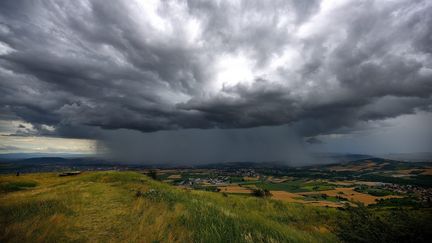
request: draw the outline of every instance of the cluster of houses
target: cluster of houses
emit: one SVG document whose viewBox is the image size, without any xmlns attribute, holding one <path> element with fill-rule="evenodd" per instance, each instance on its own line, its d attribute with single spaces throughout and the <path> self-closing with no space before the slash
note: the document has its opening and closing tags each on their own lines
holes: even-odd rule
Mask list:
<svg viewBox="0 0 432 243">
<path fill-rule="evenodd" d="M 256 177 L 260 175 L 254 170 L 252 169 L 237 169 L 235 170 L 223 170 L 211 171 L 214 173 L 220 176 L 213 177 L 207 176 L 209 177 L 201 178 L 188 178 L 177 183 L 177 185 L 185 186 L 202 185 L 218 185 L 216 186 L 226 185 L 231 183 L 231 181 L 230 177 Z"/>
<path fill-rule="evenodd" d="M 413 194 L 417 196 L 422 202 L 428 202 L 428 203 L 432 202 L 432 188 L 426 188 L 418 186 L 412 185 L 402 185 L 387 183 L 386 183 L 382 185 L 382 188 L 394 191 L 395 192 L 405 194 Z"/>
<path fill-rule="evenodd" d="M 225 185 L 230 183 L 230 179 L 229 176 L 217 176 L 219 177 L 211 178 L 188 178 L 179 182 L 178 185 L 186 186 L 201 185 Z"/>
<path fill-rule="evenodd" d="M 259 172 L 258 174 L 254 169 L 221 169 L 216 171 L 216 173 L 220 175 L 230 176 L 243 177 L 254 177 L 259 176 Z"/>
<path fill-rule="evenodd" d="M 245 177 L 256 177 L 260 175 L 254 170 L 252 169 L 242 169 L 240 170 L 239 171 L 239 175 Z"/>
</svg>

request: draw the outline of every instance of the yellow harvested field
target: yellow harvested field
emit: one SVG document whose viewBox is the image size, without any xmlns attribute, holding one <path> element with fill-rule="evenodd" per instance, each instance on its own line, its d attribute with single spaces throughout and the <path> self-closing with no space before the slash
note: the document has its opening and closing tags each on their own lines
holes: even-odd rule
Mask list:
<svg viewBox="0 0 432 243">
<path fill-rule="evenodd" d="M 342 186 L 348 186 L 353 185 L 356 183 L 353 181 L 330 181 L 329 183 Z"/>
<path fill-rule="evenodd" d="M 282 179 L 284 178 L 280 179 L 274 179 L 269 182 L 276 183 L 282 183 L 288 181 L 288 179 Z"/>
<path fill-rule="evenodd" d="M 284 191 L 271 191 L 272 196 L 271 198 L 273 199 L 285 201 L 290 202 L 296 202 L 303 203 L 306 202 L 298 198 L 303 198 L 303 196 L 298 194 L 288 192 Z"/>
<path fill-rule="evenodd" d="M 427 168 L 423 170 L 426 170 L 420 174 L 424 175 L 432 175 L 432 168 Z"/>
<path fill-rule="evenodd" d="M 255 176 L 257 177 L 243 177 L 243 180 L 246 181 L 254 181 L 259 180 L 259 176 Z"/>
<path fill-rule="evenodd" d="M 334 197 L 339 196 L 347 199 L 352 202 L 360 202 L 366 205 L 372 204 L 376 203 L 377 198 L 378 199 L 397 198 L 401 198 L 401 196 L 392 195 L 380 197 L 374 196 L 367 194 L 354 191 L 354 187 L 347 188 L 337 188 L 333 190 L 322 191 L 318 192 L 312 192 L 292 193 L 284 191 L 271 191 L 271 198 L 277 200 L 306 204 L 316 206 L 339 207 L 344 206 L 344 202 L 340 202 L 322 201 L 319 200 L 315 201 L 309 201 L 303 200 L 303 197 L 307 195 L 311 195 L 319 193 Z M 233 193 L 240 193 L 249 194 L 253 191 L 246 187 L 235 185 L 229 185 L 231 186 L 218 187 L 220 190 L 220 192 Z"/>
<path fill-rule="evenodd" d="M 243 187 L 235 185 L 232 186 L 218 187 L 220 190 L 220 192 L 233 193 L 241 193 L 250 194 L 252 191 L 250 189 Z"/>
<path fill-rule="evenodd" d="M 337 185 L 345 186 L 362 185 L 375 186 L 381 183 L 379 182 L 364 181 L 350 180 L 352 181 L 346 180 L 348 181 L 329 181 L 329 183 Z"/>
<path fill-rule="evenodd" d="M 355 181 L 355 184 L 360 185 L 375 186 L 379 185 L 380 183 L 381 182 L 377 182 L 363 181 Z"/>
<path fill-rule="evenodd" d="M 168 179 L 181 179 L 181 175 L 177 174 L 176 175 L 172 175 L 168 176 Z"/>
<path fill-rule="evenodd" d="M 267 176 L 267 180 L 268 182 L 277 183 L 282 183 L 290 179 L 290 178 L 285 177 L 281 178 L 274 178 L 273 176 L 269 176 L 268 178 Z"/>
<path fill-rule="evenodd" d="M 380 197 L 374 196 L 367 194 L 356 192 L 353 187 L 349 187 L 351 188 L 337 188 L 333 190 L 321 191 L 318 193 L 322 194 L 326 194 L 326 195 L 335 197 L 338 196 L 343 197 L 349 200 L 350 201 L 357 201 L 365 204 L 366 205 L 372 204 L 376 203 L 376 199 L 398 198 L 401 198 L 401 196 L 392 195 Z M 303 193 L 299 193 L 302 195 L 306 195 L 315 194 L 318 192 L 305 192 Z M 341 191 L 344 194 L 340 194 Z"/>
<path fill-rule="evenodd" d="M 400 174 L 409 174 L 414 171 L 424 171 L 420 169 L 405 169 L 403 170 L 396 170 L 395 173 Z"/>
<path fill-rule="evenodd" d="M 429 167 L 427 168 L 410 169 L 400 170 L 394 171 L 396 174 L 410 176 L 415 176 L 415 174 L 410 174 L 413 172 L 420 172 L 417 174 L 424 175 L 432 175 L 432 168 Z"/>
</svg>

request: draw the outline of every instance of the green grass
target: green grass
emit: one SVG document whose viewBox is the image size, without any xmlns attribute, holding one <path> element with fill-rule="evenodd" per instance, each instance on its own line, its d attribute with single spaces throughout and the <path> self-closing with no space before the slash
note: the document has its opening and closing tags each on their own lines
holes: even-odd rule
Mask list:
<svg viewBox="0 0 432 243">
<path fill-rule="evenodd" d="M 324 201 L 339 202 L 343 202 L 348 200 L 341 197 L 337 197 L 329 196 L 321 194 L 310 194 L 308 195 L 304 195 L 303 198 L 298 198 L 307 201 Z"/>
<path fill-rule="evenodd" d="M 417 199 L 409 197 L 404 197 L 406 198 L 392 198 L 382 199 L 378 200 L 377 204 L 373 204 L 368 206 L 371 207 L 376 207 L 376 208 L 380 207 L 393 208 L 408 207 L 412 207 L 416 208 L 421 207 L 430 207 L 432 206 L 430 202 L 428 204 L 427 202 L 423 203 L 419 202 Z"/>
<path fill-rule="evenodd" d="M 377 208 L 372 210 L 360 205 L 356 207 L 349 207 L 345 209 L 345 213 L 338 216 L 335 232 L 343 242 L 369 242 L 373 243 L 392 242 L 414 242 L 418 243 L 425 242 L 430 242 L 432 235 L 432 226 L 430 223 L 432 219 L 432 212 L 430 208 L 421 210 L 415 210 L 400 207 L 396 209 L 392 210 L 381 208 Z"/>
<path fill-rule="evenodd" d="M 72 177 L 60 177 L 52 173 L 28 174 L 17 178 L 10 176 L 1 176 L 1 183 L 22 183 L 30 181 L 36 182 L 38 186 L 24 190 L 0 193 L 0 242 L 338 242 L 337 238 L 331 231 L 331 222 L 342 211 L 281 202 L 276 200 L 234 195 L 225 196 L 221 193 L 180 189 L 167 184 L 152 180 L 142 174 L 133 172 L 91 172 Z"/>
<path fill-rule="evenodd" d="M 257 186 L 261 188 L 271 190 L 293 192 L 293 193 L 298 192 L 305 192 L 316 191 L 331 190 L 335 188 L 335 186 L 326 182 L 318 181 L 314 181 L 310 182 L 303 180 L 292 180 L 294 181 L 289 181 L 281 183 L 257 183 Z"/>
<path fill-rule="evenodd" d="M 9 182 L 4 182 L 0 183 L 0 192 L 11 192 L 18 191 L 37 186 L 37 183 L 33 181 L 11 181 Z"/>
<path fill-rule="evenodd" d="M 365 193 L 369 194 L 373 196 L 377 196 L 379 197 L 391 195 L 395 195 L 398 194 L 390 190 L 380 188 L 372 187 L 365 185 L 359 185 L 361 186 L 357 186 L 354 190 L 358 192 Z"/>
<path fill-rule="evenodd" d="M 430 238 L 425 234 L 430 230 L 424 222 L 430 222 L 431 214 L 430 208 L 413 207 L 411 202 L 401 199 L 383 200 L 380 206 L 364 208 L 360 211 L 350 209 L 344 210 L 277 201 L 269 198 L 259 198 L 248 195 L 236 195 L 196 190 L 182 189 L 149 178 L 142 174 L 134 172 L 88 172 L 74 177 L 59 177 L 53 173 L 28 174 L 20 176 L 0 176 L 0 185 L 13 184 L 26 189 L 0 192 L 0 242 L 339 242 L 340 240 L 348 242 L 361 242 L 366 236 L 370 238 L 383 232 L 388 236 L 396 235 L 400 237 L 416 237 L 421 240 Z M 287 189 L 304 190 L 322 189 L 332 185 L 319 181 L 294 180 L 284 184 L 265 184 Z M 406 221 L 404 215 L 393 217 L 393 212 L 400 212 L 401 207 L 408 208 Z M 383 230 L 375 230 L 383 222 L 389 225 Z M 337 201 L 339 198 L 327 197 L 327 201 Z"/>
<path fill-rule="evenodd" d="M 381 196 L 394 195 L 395 193 L 391 192 L 393 191 L 382 189 L 375 188 L 371 188 L 365 191 L 367 192 L 367 193 L 374 196 Z"/>
<path fill-rule="evenodd" d="M 415 185 L 425 187 L 432 187 L 432 176 L 430 175 L 418 175 L 408 178 L 392 177 L 391 175 L 382 173 L 380 174 L 366 174 L 361 176 L 361 179 L 365 180 L 374 181 L 404 185 Z"/>
</svg>

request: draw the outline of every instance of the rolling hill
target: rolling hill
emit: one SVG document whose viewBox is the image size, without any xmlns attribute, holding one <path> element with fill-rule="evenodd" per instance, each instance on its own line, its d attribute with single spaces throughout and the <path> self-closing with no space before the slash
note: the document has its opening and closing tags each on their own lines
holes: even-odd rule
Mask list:
<svg viewBox="0 0 432 243">
<path fill-rule="evenodd" d="M 1 185 L 10 184 L 17 185 L 16 191 L 0 194 L 0 213 L 1 217 L 0 228 L 0 242 L 122 242 L 287 242 L 335 242 L 338 238 L 329 230 L 328 221 L 339 213 L 337 210 L 302 206 L 266 199 L 200 191 L 183 190 L 152 180 L 141 174 L 133 172 L 92 172 L 70 177 L 60 177 L 56 174 L 50 173 L 29 174 L 22 176 L 1 176 Z"/>
</svg>

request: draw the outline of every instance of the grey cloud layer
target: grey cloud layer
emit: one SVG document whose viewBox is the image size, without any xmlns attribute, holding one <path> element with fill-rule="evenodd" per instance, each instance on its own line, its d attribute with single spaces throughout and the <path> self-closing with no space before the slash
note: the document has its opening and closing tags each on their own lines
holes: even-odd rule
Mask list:
<svg viewBox="0 0 432 243">
<path fill-rule="evenodd" d="M 50 133 L 67 137 L 96 137 L 99 128 L 113 129 L 128 128 L 146 132 L 187 128 L 243 128 L 260 126 L 292 124 L 302 136 L 315 136 L 353 127 L 360 121 L 378 120 L 432 108 L 432 2 L 403 0 L 395 1 L 257 1 L 223 1 L 217 4 L 212 1 L 166 1 L 153 5 L 153 1 L 68 1 L 27 1 L 5 0 L 0 2 L 0 109 L 33 124 L 36 129 L 45 125 L 55 127 Z M 225 67 L 231 61 L 239 66 Z"/>
</svg>

